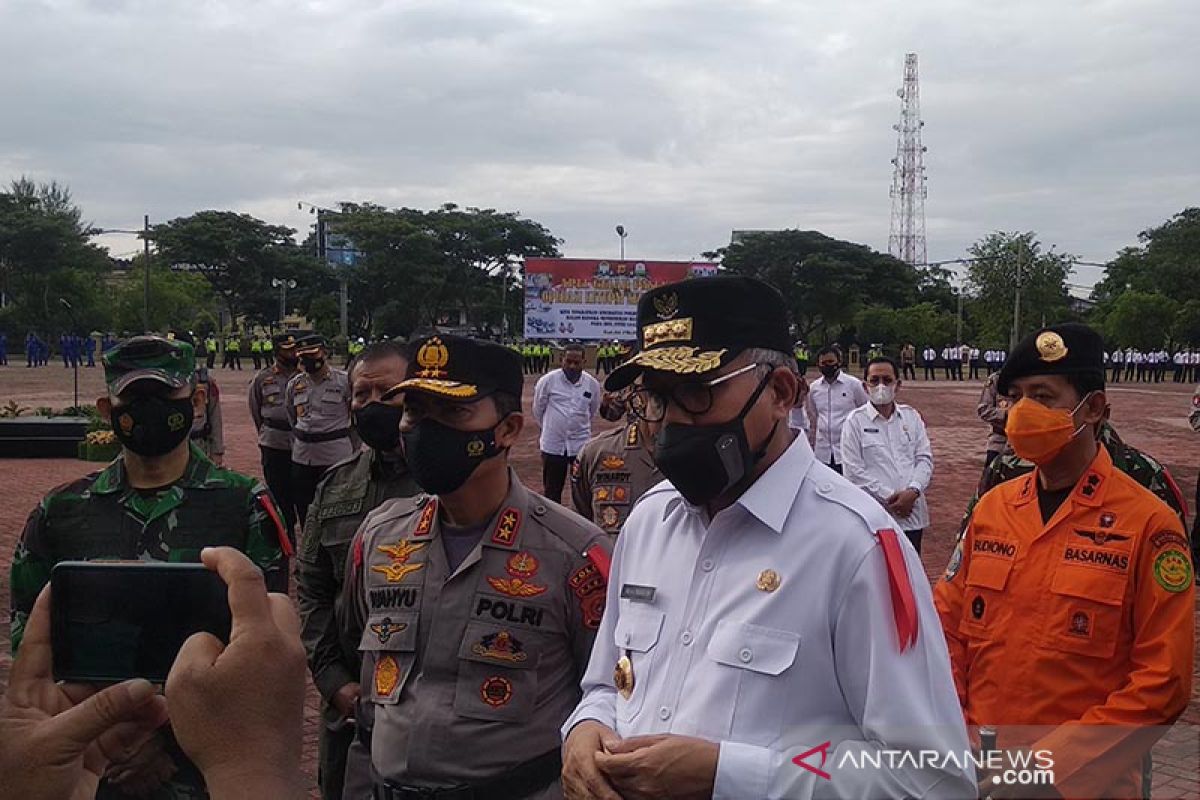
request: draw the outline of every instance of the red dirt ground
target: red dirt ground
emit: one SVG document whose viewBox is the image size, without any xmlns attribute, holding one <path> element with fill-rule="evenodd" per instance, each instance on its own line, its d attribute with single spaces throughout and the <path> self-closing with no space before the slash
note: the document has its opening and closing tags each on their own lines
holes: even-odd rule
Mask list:
<svg viewBox="0 0 1200 800">
<path fill-rule="evenodd" d="M 981 383 L 917 382 L 904 386 L 900 397 L 921 411 L 928 426 L 935 454 L 934 481 L 928 493 L 933 523 L 924 540 L 924 561 L 931 580 L 941 573 L 952 547 L 960 517 L 977 481 L 982 462 L 986 428 L 974 414 Z M 1192 505 L 1197 475 L 1197 439 L 1185 422 L 1192 386 L 1167 384 L 1120 384 L 1109 388 L 1115 426 L 1127 441 L 1166 463 Z M 0 507 L 0 604 L 7 617 L 9 561 L 26 515 L 48 489 L 96 468 L 78 460 L 0 460 L 0 485 L 4 487 L 4 502 Z M 1155 798 L 1200 798 L 1200 781 L 1196 766 L 1200 757 L 1200 671 L 1194 679 L 1192 702 L 1183 718 L 1155 750 Z M 246 388 L 254 373 L 248 369 L 242 372 L 215 370 L 221 391 L 227 449 L 226 467 L 261 476 L 257 446 L 246 403 Z M 53 364 L 42 369 L 28 369 L 19 364 L 0 368 L 0 405 L 15 399 L 20 405 L 62 407 L 71 404 L 72 372 Z M 530 419 L 528 435 L 514 454 L 513 461 L 525 484 L 540 491 L 540 466 L 537 448 L 537 427 Z M 312 785 L 315 768 L 318 715 L 316 692 L 309 686 L 306 716 L 304 769 Z M 80 395 L 82 402 L 91 402 L 103 392 L 100 369 L 80 369 Z M 0 687 L 4 684 L 9 664 L 6 627 L 0 642 Z M 526 378 L 526 408 L 531 400 L 534 377 Z"/>
</svg>

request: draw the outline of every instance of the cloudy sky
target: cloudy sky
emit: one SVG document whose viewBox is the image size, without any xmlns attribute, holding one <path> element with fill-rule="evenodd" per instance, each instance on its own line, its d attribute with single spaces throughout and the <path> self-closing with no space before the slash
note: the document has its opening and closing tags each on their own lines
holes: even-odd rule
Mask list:
<svg viewBox="0 0 1200 800">
<path fill-rule="evenodd" d="M 918 52 L 929 192 L 926 209 L 929 259 L 953 259 L 989 230 L 1037 229 L 1043 241 L 1088 260 L 1105 261 L 1143 230 L 1200 201 L 1200 16 L 1194 0 L 763 0 L 664 2 L 653 0 L 412 0 L 0 0 L 0 182 L 22 175 L 68 183 L 89 219 L 101 227 L 137 227 L 147 211 L 155 222 L 209 208 L 233 209 L 301 229 L 311 223 L 297 200 L 328 206 L 344 199 L 428 208 L 446 201 L 518 211 L 550 226 L 571 256 L 616 256 L 615 224 L 625 224 L 629 257 L 686 259 L 728 242 L 730 229 L 801 227 L 887 249 L 890 210 L 889 190 L 904 53 Z M 1075 281 L 1090 285 L 1100 270 L 1080 267 Z M 107 240 L 118 255 L 138 245 L 113 237 Z"/>
</svg>

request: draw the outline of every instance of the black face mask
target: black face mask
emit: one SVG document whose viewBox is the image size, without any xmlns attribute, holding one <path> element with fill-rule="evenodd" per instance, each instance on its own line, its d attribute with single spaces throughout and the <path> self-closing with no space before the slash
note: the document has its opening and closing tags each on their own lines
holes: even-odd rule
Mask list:
<svg viewBox="0 0 1200 800">
<path fill-rule="evenodd" d="M 323 367 L 325 363 L 325 358 L 309 357 L 300 357 L 300 363 L 302 364 L 304 371 L 310 374 L 314 374 L 320 371 Z"/>
<path fill-rule="evenodd" d="M 401 433 L 406 460 L 416 482 L 428 493 L 438 495 L 454 492 L 464 484 L 482 462 L 500 452 L 500 448 L 496 445 L 494 428 L 480 431 L 463 431 L 448 427 L 431 419 L 422 419 L 412 430 Z"/>
<path fill-rule="evenodd" d="M 113 407 L 110 415 L 114 434 L 124 447 L 140 455 L 150 457 L 160 456 L 170 452 L 189 436 L 192 426 L 194 415 L 191 398 L 171 399 L 155 396 L 138 396 L 129 403 Z"/>
<path fill-rule="evenodd" d="M 654 459 L 659 469 L 689 503 L 696 506 L 703 506 L 735 487 L 746 478 L 754 466 L 764 455 L 778 425 L 778 420 L 758 452 L 751 453 L 744 426 L 744 419 L 769 382 L 769 375 L 764 378 L 738 414 L 728 422 L 702 426 L 667 423 L 657 435 Z"/>
<path fill-rule="evenodd" d="M 400 440 L 399 424 L 404 412 L 404 408 L 375 401 L 354 412 L 354 425 L 364 443 L 379 452 L 392 452 L 399 446 Z"/>
<path fill-rule="evenodd" d="M 277 359 L 280 364 L 289 369 L 295 369 L 298 364 L 298 357 L 293 355 L 291 356 L 278 355 Z"/>
<path fill-rule="evenodd" d="M 820 366 L 819 370 L 825 378 L 831 381 L 835 379 L 840 371 L 840 367 L 836 365 L 832 365 L 830 366 Z"/>
</svg>

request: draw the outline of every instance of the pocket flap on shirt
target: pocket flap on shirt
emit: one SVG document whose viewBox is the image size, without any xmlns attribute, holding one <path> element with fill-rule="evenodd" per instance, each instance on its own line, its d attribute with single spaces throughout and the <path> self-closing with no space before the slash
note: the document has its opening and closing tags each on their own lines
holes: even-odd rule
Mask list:
<svg viewBox="0 0 1200 800">
<path fill-rule="evenodd" d="M 614 640 L 617 647 L 639 652 L 647 652 L 658 642 L 665 616 L 662 611 L 630 603 L 622 603 L 614 633 Z"/>
<path fill-rule="evenodd" d="M 708 646 L 708 654 L 719 663 L 771 675 L 778 675 L 794 664 L 800 641 L 799 633 L 729 620 L 721 620 L 718 625 Z"/>
<path fill-rule="evenodd" d="M 979 556 L 972 558 L 966 578 L 966 585 L 981 587 L 999 591 L 1004 589 L 1010 572 L 1012 568 L 1012 561 L 991 557 Z"/>
<path fill-rule="evenodd" d="M 1107 605 L 1122 605 L 1128 578 L 1124 575 L 1087 567 L 1077 567 L 1065 568 L 1061 566 L 1055 570 L 1050 589 L 1053 593 L 1086 599 Z"/>
</svg>

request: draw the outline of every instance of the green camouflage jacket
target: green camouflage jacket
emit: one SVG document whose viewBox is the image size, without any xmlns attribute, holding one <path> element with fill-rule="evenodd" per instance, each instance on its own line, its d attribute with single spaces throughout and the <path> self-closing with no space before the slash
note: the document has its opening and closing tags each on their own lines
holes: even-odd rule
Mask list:
<svg viewBox="0 0 1200 800">
<path fill-rule="evenodd" d="M 121 456 L 103 470 L 58 487 L 47 494 L 29 516 L 14 553 L 11 570 L 11 643 L 14 654 L 19 646 L 27 617 L 41 589 L 48 583 L 53 564 L 63 560 L 124 559 L 196 562 L 204 546 L 227 545 L 241 549 L 263 570 L 269 590 L 287 591 L 287 570 L 283 547 L 288 540 L 279 523 L 280 515 L 264 486 L 256 479 L 213 465 L 193 444 L 190 459 L 182 477 L 168 488 L 149 494 L 128 486 Z"/>
<path fill-rule="evenodd" d="M 1112 424 L 1106 421 L 1100 427 L 1099 440 L 1108 451 L 1116 468 L 1125 473 L 1152 492 L 1174 510 L 1187 530 L 1185 504 L 1182 494 L 1166 467 L 1153 458 L 1121 440 Z M 984 470 L 978 490 L 969 503 L 959 532 L 964 531 L 979 497 L 997 485 L 1033 471 L 1034 464 L 1015 455 L 1009 446 Z"/>
</svg>

